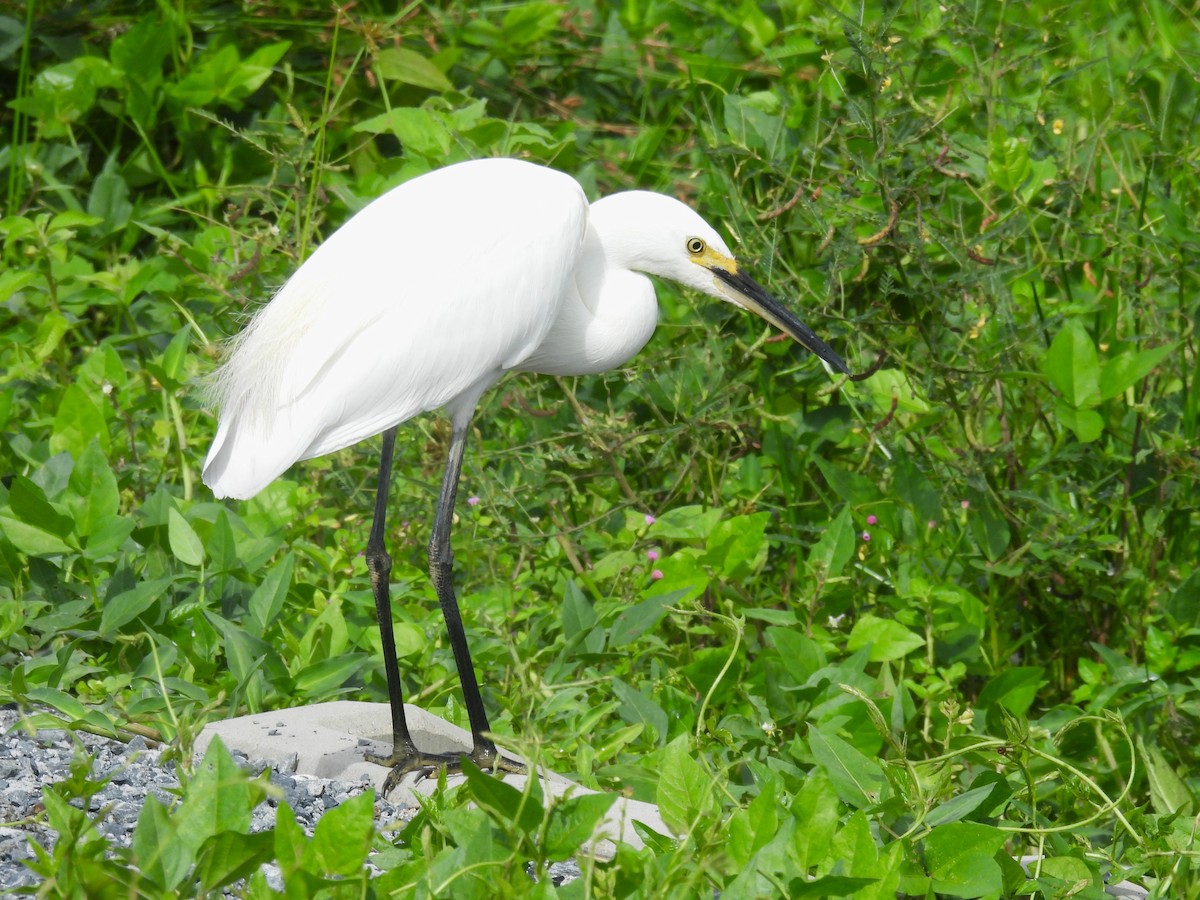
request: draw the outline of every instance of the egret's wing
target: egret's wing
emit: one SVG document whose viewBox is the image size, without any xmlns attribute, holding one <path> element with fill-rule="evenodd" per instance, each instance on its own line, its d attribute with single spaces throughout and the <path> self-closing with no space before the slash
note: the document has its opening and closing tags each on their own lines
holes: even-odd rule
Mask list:
<svg viewBox="0 0 1200 900">
<path fill-rule="evenodd" d="M 231 355 L 217 375 L 215 393 L 221 409 L 217 436 L 205 464 L 204 478 L 218 496 L 251 497 L 296 461 L 343 448 L 414 416 L 464 397 L 470 401 L 531 353 L 545 337 L 569 286 L 586 228 L 588 203 L 577 182 L 562 173 L 514 160 L 485 160 L 449 167 L 400 186 L 367 206 L 321 245 L 235 341 Z"/>
</svg>

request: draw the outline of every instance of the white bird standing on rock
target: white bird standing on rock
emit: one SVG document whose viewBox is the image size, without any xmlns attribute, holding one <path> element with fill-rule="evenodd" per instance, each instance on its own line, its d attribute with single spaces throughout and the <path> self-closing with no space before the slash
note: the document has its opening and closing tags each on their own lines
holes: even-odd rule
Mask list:
<svg viewBox="0 0 1200 900">
<path fill-rule="evenodd" d="M 428 754 L 415 747 L 405 719 L 389 599 L 391 560 L 384 545 L 384 526 L 396 427 L 419 413 L 445 408 L 452 424 L 452 437 L 428 550 L 430 574 L 442 607 L 471 725 L 473 748 L 466 756 L 482 768 L 521 769 L 497 753 L 477 684 L 452 583 L 451 521 L 468 429 L 481 395 L 510 371 L 582 376 L 621 366 L 647 343 L 656 325 L 658 311 L 652 274 L 750 310 L 781 329 L 840 373 L 850 374 L 844 361 L 803 323 L 741 270 L 721 237 L 691 209 L 672 197 L 644 191 L 621 192 L 589 204 L 580 184 L 566 174 L 521 160 L 487 159 L 453 165 L 407 181 L 366 206 L 326 240 L 234 340 L 213 384 L 220 423 L 202 475 L 217 497 L 251 498 L 294 463 L 341 449 L 383 432 L 378 493 L 366 555 L 380 625 L 392 714 L 393 753 L 372 760 L 392 768 L 383 791 L 389 792 L 405 773 L 459 764 L 458 754 Z"/>
</svg>

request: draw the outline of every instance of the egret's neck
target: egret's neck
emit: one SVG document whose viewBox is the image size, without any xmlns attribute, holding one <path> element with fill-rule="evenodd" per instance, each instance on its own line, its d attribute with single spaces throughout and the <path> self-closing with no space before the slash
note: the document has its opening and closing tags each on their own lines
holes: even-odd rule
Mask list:
<svg viewBox="0 0 1200 900">
<path fill-rule="evenodd" d="M 619 237 L 614 243 L 604 231 L 590 224 L 575 272 L 574 290 L 565 298 L 550 332 L 537 350 L 521 364 L 520 369 L 548 374 L 591 374 L 609 370 L 625 363 L 647 343 L 656 326 L 658 309 L 653 284 L 648 277 L 631 269 Z"/>
</svg>

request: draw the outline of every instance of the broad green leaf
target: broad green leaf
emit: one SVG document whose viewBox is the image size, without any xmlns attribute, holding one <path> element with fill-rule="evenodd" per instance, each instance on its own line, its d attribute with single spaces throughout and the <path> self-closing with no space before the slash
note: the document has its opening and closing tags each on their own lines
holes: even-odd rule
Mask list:
<svg viewBox="0 0 1200 900">
<path fill-rule="evenodd" d="M 47 687 L 35 687 L 25 691 L 25 697 L 34 702 L 43 704 L 57 711 L 72 722 L 78 721 L 84 718 L 87 712 L 86 707 L 74 696 L 58 689 Z"/>
<path fill-rule="evenodd" d="M 25 554 L 41 557 L 61 555 L 73 552 L 73 548 L 56 535 L 10 516 L 0 514 L 0 529 L 11 544 Z"/>
<path fill-rule="evenodd" d="M 903 658 L 914 650 L 924 647 L 925 639 L 893 619 L 884 619 L 866 613 L 855 623 L 847 642 L 847 649 L 852 652 L 870 645 L 869 657 L 872 662 L 884 662 Z"/>
<path fill-rule="evenodd" d="M 1027 144 L 1023 139 L 1008 137 L 1003 128 L 996 128 L 993 134 L 987 166 L 987 175 L 992 182 L 1003 191 L 1014 192 L 1032 175 L 1032 169 Z"/>
<path fill-rule="evenodd" d="M 264 864 L 273 861 L 274 837 L 269 831 L 254 833 L 243 833 L 236 831 L 224 831 L 207 839 L 196 854 L 197 859 L 194 874 L 202 892 L 214 891 L 250 876 Z M 325 814 L 321 821 L 337 812 L 347 804 L 342 805 Z"/>
<path fill-rule="evenodd" d="M 385 113 L 356 124 L 353 130 L 376 134 L 389 133 L 395 136 L 406 150 L 430 158 L 442 158 L 451 151 L 452 135 L 441 117 L 426 109 L 410 107 L 396 107 Z"/>
<path fill-rule="evenodd" d="M 160 800 L 152 794 L 147 797 L 139 816 L 132 840 L 134 858 L 140 871 L 163 894 L 179 885 L 192 863 L 194 857 L 184 843 L 179 840 L 176 823 Z"/>
<path fill-rule="evenodd" d="M 100 528 L 102 524 L 107 525 L 118 512 L 119 492 L 116 478 L 98 442 L 93 440 L 75 462 L 69 481 L 69 485 L 75 532 L 81 536 L 90 536 Z"/>
<path fill-rule="evenodd" d="M 708 536 L 704 561 L 718 572 L 728 578 L 745 578 L 761 567 L 766 558 L 769 544 L 766 533 L 771 517 L 770 513 L 763 512 L 733 517 L 717 523 Z"/>
<path fill-rule="evenodd" d="M 949 896 L 968 898 L 999 894 L 1003 886 L 1002 872 L 994 857 L 1003 847 L 1007 839 L 1007 834 L 991 826 L 967 822 L 957 822 L 935 827 L 925 839 L 925 863 L 936 890 Z"/>
<path fill-rule="evenodd" d="M 990 799 L 994 790 L 994 785 L 988 784 L 957 795 L 933 808 L 926 817 L 925 824 L 930 827 L 934 827 L 963 819 Z"/>
<path fill-rule="evenodd" d="M 735 811 L 728 821 L 728 840 L 726 850 L 737 867 L 742 868 L 748 864 L 752 856 L 778 832 L 780 809 L 774 784 L 769 784 L 747 807 Z"/>
<path fill-rule="evenodd" d="M 454 86 L 439 68 L 425 57 L 412 50 L 396 47 L 388 47 L 379 52 L 377 61 L 381 75 L 385 80 L 396 81 L 441 92 L 454 91 Z"/>
<path fill-rule="evenodd" d="M 665 615 L 668 607 L 690 593 L 689 588 L 672 591 L 651 597 L 625 609 L 619 614 L 609 630 L 608 646 L 613 649 L 619 648 L 631 642 L 654 627 Z"/>
<path fill-rule="evenodd" d="M 467 788 L 473 801 L 503 827 L 515 827 L 527 837 L 536 836 L 544 817 L 544 811 L 541 794 L 536 781 L 526 787 L 532 787 L 532 793 L 526 793 L 491 773 L 485 773 L 468 761 L 463 762 L 463 772 L 467 780 Z"/>
<path fill-rule="evenodd" d="M 369 659 L 365 653 L 348 653 L 327 659 L 323 659 L 301 669 L 295 676 L 294 689 L 300 696 L 324 697 L 347 684 L 350 679 L 363 670 Z"/>
<path fill-rule="evenodd" d="M 1141 351 L 1120 353 L 1106 362 L 1101 373 L 1099 385 L 1100 396 L 1103 401 L 1120 395 L 1151 373 L 1163 359 L 1176 350 L 1177 345 L 1169 344 Z"/>
<path fill-rule="evenodd" d="M 690 744 L 688 735 L 684 734 L 669 743 L 662 753 L 656 796 L 656 801 L 666 823 L 677 835 L 687 834 L 698 819 L 712 814 L 715 808 L 712 779 L 689 754 Z"/>
<path fill-rule="evenodd" d="M 1079 410 L 1095 404 L 1099 398 L 1100 366 L 1095 344 L 1080 321 L 1072 318 L 1056 335 L 1043 361 L 1043 371 L 1068 405 Z"/>
<path fill-rule="evenodd" d="M 1189 817 L 1195 807 L 1195 798 L 1191 790 L 1164 753 L 1157 745 L 1152 744 L 1147 746 L 1142 736 L 1137 735 L 1137 744 L 1145 763 L 1150 789 L 1150 799 L 1155 812 L 1165 816 L 1180 813 Z"/>
<path fill-rule="evenodd" d="M 798 827 L 793 831 L 789 849 L 791 868 L 804 872 L 823 864 L 828 860 L 841 811 L 838 791 L 826 773 L 818 769 L 810 773 L 804 780 L 791 805 L 790 814 L 796 821 Z"/>
<path fill-rule="evenodd" d="M 811 546 L 808 556 L 808 564 L 811 569 L 822 574 L 825 579 L 838 577 L 853 555 L 855 546 L 855 533 L 849 507 L 843 507 L 842 511 L 821 533 L 817 541 Z"/>
<path fill-rule="evenodd" d="M 268 628 L 275 620 L 281 611 L 291 585 L 295 559 L 294 552 L 289 552 L 263 576 L 250 599 L 248 606 L 249 630 L 257 637 L 264 637 Z"/>
<path fill-rule="evenodd" d="M 159 599 L 170 584 L 170 578 L 139 582 L 134 588 L 120 593 L 105 602 L 100 618 L 100 634 L 110 635 L 145 612 Z"/>
<path fill-rule="evenodd" d="M 1089 443 L 1099 438 L 1103 431 L 1104 425 L 1103 419 L 1095 410 L 1089 409 L 1080 410 L 1073 407 L 1060 400 L 1056 399 L 1054 405 L 1054 415 L 1062 424 L 1075 433 L 1077 439 L 1082 443 Z"/>
<path fill-rule="evenodd" d="M 647 533 L 650 538 L 685 540 L 690 539 L 707 538 L 722 517 L 722 511 L 718 509 L 706 509 L 701 506 L 687 506 L 671 509 L 658 516 L 653 524 L 649 526 Z"/>
<path fill-rule="evenodd" d="M 177 509 L 173 508 L 168 513 L 168 533 L 170 548 L 176 559 L 188 566 L 200 566 L 204 560 L 203 544 L 192 527 Z"/>
<path fill-rule="evenodd" d="M 878 762 L 866 756 L 855 747 L 836 735 L 823 733 L 815 728 L 810 728 L 808 736 L 810 749 L 815 760 L 826 772 L 840 799 L 855 808 L 865 809 L 873 806 L 879 801 L 879 793 L 885 783 L 885 778 Z"/>
<path fill-rule="evenodd" d="M 312 858 L 322 873 L 331 876 L 352 876 L 362 871 L 375 834 L 374 821 L 374 791 L 367 790 L 349 799 L 324 814 L 316 826 L 312 842 Z"/>
<path fill-rule="evenodd" d="M 616 793 L 582 793 L 554 801 L 551 811 L 547 830 L 545 852 L 549 858 L 567 858 L 576 854 L 591 837 L 617 799 Z"/>
<path fill-rule="evenodd" d="M 177 820 L 179 838 L 194 856 L 207 839 L 225 831 L 247 832 L 250 826 L 254 795 L 248 777 L 235 763 L 219 737 L 213 737 L 188 786 L 183 802 L 173 816 Z"/>
<path fill-rule="evenodd" d="M 1007 669 L 987 683 L 980 693 L 978 703 L 979 707 L 988 707 L 997 703 L 1014 716 L 1023 716 L 1027 712 L 1041 687 L 1047 683 L 1044 671 L 1041 667 L 1029 666 L 1024 667 L 1016 666 Z"/>
<path fill-rule="evenodd" d="M 9 489 L 9 505 L 13 513 L 23 522 L 60 537 L 65 537 L 71 533 L 75 523 L 71 516 L 61 511 L 48 500 L 42 488 L 30 479 L 23 476 L 16 476 Z"/>
<path fill-rule="evenodd" d="M 665 739 L 669 725 L 668 716 L 659 704 L 618 677 L 612 675 L 610 684 L 613 694 L 621 703 L 619 711 L 622 718 L 632 724 L 645 726 L 649 731 L 652 740 L 661 741 Z"/>
<path fill-rule="evenodd" d="M 77 384 L 70 384 L 64 391 L 58 405 L 50 438 L 51 453 L 68 452 L 77 460 L 93 440 L 97 440 L 106 452 L 110 443 L 105 415 L 82 387 Z"/>
</svg>

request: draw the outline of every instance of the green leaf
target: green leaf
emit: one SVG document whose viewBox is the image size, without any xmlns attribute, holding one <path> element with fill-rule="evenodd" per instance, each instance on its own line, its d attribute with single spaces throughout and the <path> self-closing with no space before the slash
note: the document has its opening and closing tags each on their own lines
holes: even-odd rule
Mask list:
<svg viewBox="0 0 1200 900">
<path fill-rule="evenodd" d="M 811 546 L 808 556 L 808 565 L 813 571 L 821 573 L 824 579 L 837 578 L 853 555 L 855 546 L 855 533 L 849 507 L 844 508 L 821 534 L 817 541 Z"/>
<path fill-rule="evenodd" d="M 248 609 L 248 630 L 255 636 L 260 638 L 264 637 L 269 626 L 274 623 L 283 608 L 292 580 L 295 558 L 294 552 L 289 552 L 274 566 L 263 577 L 249 600 Z"/>
<path fill-rule="evenodd" d="M 128 623 L 134 620 L 153 605 L 162 595 L 170 583 L 169 577 L 141 582 L 131 589 L 120 593 L 105 603 L 101 613 L 100 630 L 101 635 L 111 635 Z"/>
<path fill-rule="evenodd" d="M 69 452 L 77 460 L 93 440 L 99 441 L 102 449 L 107 452 L 109 441 L 106 419 L 103 412 L 92 400 L 84 389 L 77 384 L 71 384 L 64 390 L 55 415 L 50 441 L 51 453 Z"/>
<path fill-rule="evenodd" d="M 444 121 L 438 116 L 426 109 L 409 107 L 396 107 L 383 114 L 368 119 L 353 126 L 353 130 L 375 134 L 390 133 L 398 139 L 406 150 L 428 158 L 442 158 L 450 152 L 452 136 Z"/>
<path fill-rule="evenodd" d="M 1047 683 L 1043 669 L 1039 667 L 1018 667 L 1009 668 L 987 683 L 981 691 L 978 700 L 978 705 L 983 708 L 998 704 L 1015 716 L 1023 716 L 1027 712 L 1041 687 Z"/>
<path fill-rule="evenodd" d="M 994 791 L 995 785 L 988 784 L 981 787 L 975 788 L 955 796 L 933 808 L 926 817 L 925 824 L 930 827 L 934 827 L 963 819 L 990 799 Z"/>
<path fill-rule="evenodd" d="M 248 832 L 250 826 L 253 795 L 248 777 L 236 764 L 219 737 L 214 737 L 188 785 L 184 800 L 173 817 L 178 821 L 178 833 L 181 841 L 194 856 L 207 839 L 225 831 Z"/>
<path fill-rule="evenodd" d="M 1024 140 L 1008 136 L 1003 128 L 996 128 L 993 134 L 987 166 L 987 173 L 990 180 L 1003 191 L 1014 192 L 1032 175 L 1032 168 L 1027 145 Z"/>
<path fill-rule="evenodd" d="M 769 542 L 765 533 L 771 517 L 770 513 L 763 512 L 749 515 L 737 516 L 717 523 L 708 536 L 704 561 L 727 578 L 745 578 L 761 567 L 767 556 Z"/>
<path fill-rule="evenodd" d="M 1154 744 L 1147 747 L 1142 736 L 1137 735 L 1137 744 L 1146 763 L 1146 768 L 1150 789 L 1151 804 L 1155 812 L 1165 816 L 1179 813 L 1190 817 L 1195 806 L 1195 797 L 1188 786 L 1160 748 Z"/>
<path fill-rule="evenodd" d="M 621 611 L 609 630 L 608 646 L 613 649 L 626 645 L 654 627 L 665 615 L 668 607 L 690 593 L 690 589 L 686 588 L 667 592 L 640 602 Z"/>
<path fill-rule="evenodd" d="M 855 747 L 836 735 L 823 733 L 815 728 L 810 728 L 808 737 L 810 749 L 816 762 L 825 770 L 840 799 L 851 806 L 864 809 L 872 807 L 879 801 L 879 794 L 885 783 L 885 776 L 877 761 L 867 757 Z"/>
<path fill-rule="evenodd" d="M 112 520 L 118 512 L 119 500 L 119 491 L 116 478 L 98 441 L 93 440 L 75 462 L 68 484 L 71 497 L 70 503 L 74 519 L 74 531 L 81 536 L 90 536 Z"/>
<path fill-rule="evenodd" d="M 582 793 L 555 801 L 552 805 L 546 835 L 545 853 L 550 858 L 567 858 L 576 854 L 591 837 L 617 799 L 616 793 Z"/>
<path fill-rule="evenodd" d="M 529 785 L 534 788 L 533 793 L 526 793 L 505 782 L 491 773 L 485 773 L 466 759 L 463 764 L 463 772 L 467 780 L 467 788 L 473 801 L 493 819 L 506 828 L 515 826 L 521 833 L 531 838 L 537 835 L 544 817 L 544 811 L 536 781 Z"/>
<path fill-rule="evenodd" d="M 439 68 L 425 57 L 414 51 L 405 48 L 389 47 L 379 52 L 377 59 L 380 73 L 385 80 L 395 81 L 441 92 L 454 91 L 454 86 Z"/>
<path fill-rule="evenodd" d="M 87 713 L 86 707 L 74 696 L 58 689 L 47 687 L 34 687 L 26 691 L 24 695 L 27 699 L 51 707 L 73 722 L 83 719 Z"/>
<path fill-rule="evenodd" d="M 715 801 L 712 779 L 689 754 L 690 742 L 687 734 L 679 736 L 664 748 L 659 769 L 659 779 L 656 791 L 656 801 L 667 825 L 678 835 L 687 834 L 698 819 L 712 814 L 715 808 Z"/>
<path fill-rule="evenodd" d="M 15 477 L 9 490 L 9 504 L 12 512 L 24 522 L 57 536 L 64 537 L 71 533 L 75 524 L 72 517 L 62 512 L 46 498 L 45 492 L 40 486 L 24 476 Z"/>
<path fill-rule="evenodd" d="M 1005 833 L 993 827 L 976 823 L 957 822 L 935 827 L 925 839 L 925 863 L 933 882 L 934 889 L 949 896 L 973 898 L 988 895 L 999 895 L 1003 887 L 1002 872 L 994 857 L 1003 847 L 1008 837 Z"/>
<path fill-rule="evenodd" d="M 298 695 L 309 697 L 324 697 L 344 686 L 352 677 L 361 672 L 370 659 L 365 653 L 347 653 L 334 657 L 320 660 L 303 668 L 295 675 L 294 689 Z"/>
<path fill-rule="evenodd" d="M 323 815 L 315 829 L 312 844 L 312 859 L 323 874 L 346 877 L 361 873 L 375 834 L 374 819 L 374 791 L 368 790 L 347 800 Z"/>
<path fill-rule="evenodd" d="M 1099 360 L 1094 342 L 1081 323 L 1073 318 L 1056 335 L 1043 361 L 1043 371 L 1067 404 L 1077 410 L 1084 409 L 1098 402 L 1100 393 L 1100 371 Z"/>
<path fill-rule="evenodd" d="M 1054 405 L 1054 416 L 1066 427 L 1075 433 L 1078 440 L 1083 443 L 1089 443 L 1099 438 L 1103 431 L 1104 422 L 1101 416 L 1094 410 L 1089 409 L 1079 410 L 1072 407 L 1057 398 Z"/>
<path fill-rule="evenodd" d="M 235 831 L 224 831 L 207 839 L 196 854 L 197 860 L 194 873 L 202 893 L 214 891 L 250 876 L 264 864 L 273 861 L 274 837 L 269 831 L 256 833 L 243 833 Z M 343 807 L 339 807 L 323 816 L 322 822 Z"/>
<path fill-rule="evenodd" d="M 203 545 L 198 536 L 192 527 L 177 509 L 171 508 L 168 514 L 168 534 L 170 547 L 174 557 L 187 566 L 199 567 L 204 562 L 204 552 Z"/>
<path fill-rule="evenodd" d="M 847 649 L 853 652 L 870 645 L 869 659 L 874 662 L 884 662 L 903 658 L 914 650 L 925 646 L 925 639 L 894 620 L 880 618 L 866 613 L 855 623 L 847 642 Z"/>
<path fill-rule="evenodd" d="M 748 865 L 752 856 L 770 841 L 779 829 L 780 808 L 773 783 L 768 783 L 762 792 L 746 807 L 735 811 L 729 820 L 726 850 L 737 867 L 742 868 Z"/>
<path fill-rule="evenodd" d="M 1108 360 L 1101 373 L 1099 387 L 1101 400 L 1107 400 L 1122 394 L 1130 387 L 1139 382 L 1153 371 L 1163 359 L 1176 350 L 1177 345 L 1171 344 L 1136 352 L 1124 352 Z"/>
<path fill-rule="evenodd" d="M 152 794 L 147 797 L 139 816 L 132 840 L 134 859 L 141 873 L 148 878 L 163 894 L 178 886 L 192 864 L 193 858 L 187 847 L 178 838 L 176 823 L 170 816 L 167 809 L 157 797 Z"/>
<path fill-rule="evenodd" d="M 655 522 L 647 529 L 647 536 L 651 538 L 681 540 L 707 538 L 722 517 L 722 511 L 718 509 L 706 509 L 701 506 L 684 506 L 670 510 L 657 517 Z"/>
</svg>

